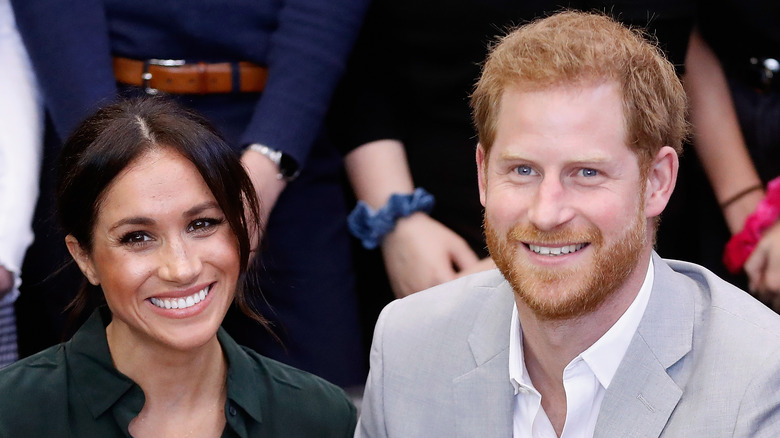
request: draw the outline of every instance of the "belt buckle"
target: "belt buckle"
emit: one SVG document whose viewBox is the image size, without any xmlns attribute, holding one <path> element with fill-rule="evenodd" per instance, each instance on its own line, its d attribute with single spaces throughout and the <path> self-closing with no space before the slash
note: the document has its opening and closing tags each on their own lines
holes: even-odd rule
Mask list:
<svg viewBox="0 0 780 438">
<path fill-rule="evenodd" d="M 149 70 L 149 66 L 152 65 L 167 67 L 178 67 L 186 64 L 185 60 L 175 59 L 149 59 L 144 62 L 144 70 L 142 74 L 142 86 L 145 92 L 150 95 L 157 95 L 160 91 L 149 86 L 149 82 L 152 78 L 152 74 Z"/>
</svg>

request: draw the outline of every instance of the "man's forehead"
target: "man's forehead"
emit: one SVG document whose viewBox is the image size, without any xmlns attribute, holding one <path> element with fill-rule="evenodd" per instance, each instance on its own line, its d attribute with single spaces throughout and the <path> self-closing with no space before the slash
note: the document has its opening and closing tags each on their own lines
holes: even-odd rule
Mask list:
<svg viewBox="0 0 780 438">
<path fill-rule="evenodd" d="M 519 160 L 534 161 L 543 158 L 543 154 L 568 145 L 576 145 L 576 147 L 566 147 L 565 157 L 558 157 L 561 163 L 605 163 L 616 158 L 615 153 L 628 152 L 636 156 L 636 150 L 629 145 L 622 98 L 618 83 L 614 81 L 590 82 L 533 88 L 515 87 L 507 88 L 502 96 L 501 111 L 497 117 L 496 134 L 493 145 L 489 146 L 488 161 L 515 161 Z"/>
</svg>

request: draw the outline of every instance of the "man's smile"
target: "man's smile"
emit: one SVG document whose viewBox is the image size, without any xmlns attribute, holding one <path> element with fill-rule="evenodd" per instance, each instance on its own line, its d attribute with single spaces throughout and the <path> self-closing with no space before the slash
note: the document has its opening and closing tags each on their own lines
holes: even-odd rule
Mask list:
<svg viewBox="0 0 780 438">
<path fill-rule="evenodd" d="M 589 243 L 581 243 L 569 245 L 561 246 L 543 246 L 531 244 L 524 244 L 533 252 L 537 254 L 543 255 L 556 256 L 568 254 L 576 252 L 589 245 Z"/>
</svg>

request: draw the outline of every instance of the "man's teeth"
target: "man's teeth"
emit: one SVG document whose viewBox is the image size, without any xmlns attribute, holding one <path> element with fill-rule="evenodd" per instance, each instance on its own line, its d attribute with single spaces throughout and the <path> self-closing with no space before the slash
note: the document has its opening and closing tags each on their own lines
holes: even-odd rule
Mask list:
<svg viewBox="0 0 780 438">
<path fill-rule="evenodd" d="M 162 299 L 153 297 L 150 299 L 151 303 L 158 307 L 168 309 L 183 309 L 191 307 L 205 299 L 210 290 L 210 286 L 207 287 L 196 293 L 190 296 L 179 298 L 172 298 L 170 299 L 166 298 Z"/>
<path fill-rule="evenodd" d="M 567 254 L 575 252 L 583 248 L 585 246 L 584 242 L 583 243 L 577 244 L 560 247 L 546 247 L 535 245 L 529 244 L 530 250 L 538 254 L 543 255 L 557 256 L 563 254 Z"/>
</svg>

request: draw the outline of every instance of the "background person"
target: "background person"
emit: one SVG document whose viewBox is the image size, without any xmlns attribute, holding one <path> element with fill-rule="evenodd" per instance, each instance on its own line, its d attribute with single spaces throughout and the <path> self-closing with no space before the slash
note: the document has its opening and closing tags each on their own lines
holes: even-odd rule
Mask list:
<svg viewBox="0 0 780 438">
<path fill-rule="evenodd" d="M 675 218 L 665 217 L 664 224 L 681 228 L 672 245 L 666 245 L 662 239 L 660 250 L 669 257 L 690 260 L 703 265 L 733 283 L 752 292 L 776 311 L 780 310 L 780 227 L 768 227 L 759 235 L 758 250 L 749 252 L 734 263 L 724 264 L 724 248 L 731 237 L 742 232 L 748 219 L 766 196 L 765 188 L 770 181 L 780 175 L 780 19 L 780 3 L 764 0 L 735 1 L 720 0 L 713 2 L 701 2 L 697 12 L 697 27 L 692 35 L 686 62 L 687 68 L 685 84 L 690 97 L 696 156 L 688 155 L 680 177 L 687 182 L 675 195 L 686 205 Z"/>
<path fill-rule="evenodd" d="M 261 232 L 259 206 L 252 184 L 237 156 L 203 118 L 164 101 L 149 99 L 121 102 L 105 107 L 86 120 L 64 145 L 58 168 L 58 207 L 68 249 L 87 280 L 72 305 L 78 311 L 97 301 L 104 301 L 71 340 L 20 361 L 0 372 L 0 435 L 32 437 L 56 436 L 145 437 L 171 436 L 232 437 L 271 436 L 349 437 L 355 426 L 355 409 L 340 389 L 319 378 L 264 357 L 239 345 L 219 326 L 233 302 L 261 326 L 267 322 L 247 304 L 244 287 L 251 249 L 250 234 Z"/>
<path fill-rule="evenodd" d="M 4 66 L 0 71 L 0 95 L 2 99 L 0 105 L 0 367 L 13 362 L 18 358 L 16 321 L 14 303 L 19 294 L 18 289 L 21 283 L 21 268 L 25 252 L 33 239 L 32 218 L 38 194 L 38 182 L 41 158 L 43 118 L 35 75 L 17 29 L 9 0 L 0 0 L 0 64 Z"/>
</svg>

